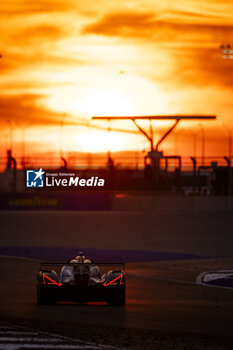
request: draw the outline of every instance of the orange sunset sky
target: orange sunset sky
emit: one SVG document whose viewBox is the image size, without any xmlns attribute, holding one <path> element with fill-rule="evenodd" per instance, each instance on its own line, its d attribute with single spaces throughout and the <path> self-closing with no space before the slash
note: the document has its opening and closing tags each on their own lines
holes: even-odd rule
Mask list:
<svg viewBox="0 0 233 350">
<path fill-rule="evenodd" d="M 112 129 L 127 129 L 130 133 L 107 132 L 101 129 L 107 128 L 107 122 L 91 121 L 92 115 L 201 114 L 217 114 L 217 121 L 201 122 L 181 122 L 173 135 L 168 138 L 161 147 L 167 154 L 174 153 L 174 138 L 177 137 L 179 153 L 186 156 L 193 155 L 193 141 L 195 137 L 199 154 L 202 132 L 206 134 L 206 155 L 228 155 L 228 137 L 233 124 L 233 59 L 222 59 L 221 44 L 233 44 L 233 1 L 169 0 L 164 1 L 152 0 L 61 0 L 9 0 L 0 2 L 1 22 L 0 69 L 1 73 L 0 86 L 0 122 L 1 127 L 0 156 L 5 156 L 7 148 L 12 146 L 15 156 L 21 156 L 23 139 L 25 155 L 29 155 L 52 151 L 56 152 L 62 144 L 63 151 L 96 152 L 105 151 L 109 148 L 116 151 L 149 149 L 149 142 L 139 133 L 131 121 L 115 121 L 111 123 Z M 153 122 L 155 141 L 170 124 L 157 121 Z M 141 121 L 140 125 L 147 128 L 149 124 Z"/>
</svg>

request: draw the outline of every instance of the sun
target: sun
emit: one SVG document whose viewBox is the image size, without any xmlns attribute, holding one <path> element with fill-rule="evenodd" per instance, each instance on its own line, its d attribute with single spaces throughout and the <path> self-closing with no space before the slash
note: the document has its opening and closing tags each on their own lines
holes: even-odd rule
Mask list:
<svg viewBox="0 0 233 350">
<path fill-rule="evenodd" d="M 88 93 L 83 100 L 79 101 L 79 109 L 89 117 L 96 115 L 122 115 L 132 114 L 134 111 L 132 102 L 128 96 L 127 97 L 127 92 L 122 89 L 121 90 L 117 89 L 91 89 Z"/>
<path fill-rule="evenodd" d="M 136 137 L 132 138 L 130 134 L 123 134 L 112 131 L 110 133 L 107 131 L 109 124 L 104 122 L 96 123 L 94 126 L 91 121 L 93 116 L 122 116 L 164 114 L 166 107 L 166 97 L 155 83 L 145 78 L 128 73 L 114 75 L 110 72 L 106 71 L 93 71 L 86 74 L 85 78 L 88 80 L 90 74 L 91 76 L 90 81 L 83 84 L 77 84 L 55 88 L 47 98 L 46 102 L 49 109 L 65 113 L 70 114 L 72 120 L 77 117 L 78 130 L 70 133 L 69 138 L 66 143 L 70 149 L 74 148 L 74 142 L 82 152 L 106 152 L 107 150 L 116 151 L 133 149 L 137 143 Z M 115 121 L 111 123 L 111 128 L 122 129 L 132 131 L 132 126 L 129 122 Z M 86 124 L 90 126 L 89 130 L 81 128 Z M 106 128 L 106 131 L 97 130 L 97 125 L 101 128 Z M 76 141 L 71 143 L 71 133 Z M 148 123 L 144 123 L 147 128 Z M 59 119 L 59 123 L 61 119 L 59 115 Z"/>
<path fill-rule="evenodd" d="M 86 74 L 85 79 L 87 80 L 85 84 L 81 83 L 76 83 L 59 87 L 53 88 L 45 98 L 45 103 L 48 108 L 54 111 L 66 113 L 77 116 L 90 119 L 94 115 L 118 115 L 122 116 L 127 115 L 161 114 L 165 112 L 167 103 L 166 96 L 155 83 L 145 78 L 130 74 L 119 74 L 115 77 L 108 71 L 100 72 L 95 70 Z"/>
<path fill-rule="evenodd" d="M 79 134 L 76 136 L 76 141 L 80 148 L 80 150 L 94 153 L 110 151 L 119 151 L 124 149 L 126 145 L 126 136 L 116 132 L 98 131 L 93 130 L 93 131 L 88 132 Z"/>
</svg>

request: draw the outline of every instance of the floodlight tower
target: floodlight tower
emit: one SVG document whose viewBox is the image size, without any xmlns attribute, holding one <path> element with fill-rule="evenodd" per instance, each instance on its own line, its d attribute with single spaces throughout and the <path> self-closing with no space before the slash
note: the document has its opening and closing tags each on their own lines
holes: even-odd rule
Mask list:
<svg viewBox="0 0 233 350">
<path fill-rule="evenodd" d="M 228 59 L 232 60 L 233 58 L 233 46 L 230 44 L 225 44 L 227 45 L 222 45 L 221 44 L 220 49 L 222 52 L 222 58 L 224 59 Z"/>
</svg>

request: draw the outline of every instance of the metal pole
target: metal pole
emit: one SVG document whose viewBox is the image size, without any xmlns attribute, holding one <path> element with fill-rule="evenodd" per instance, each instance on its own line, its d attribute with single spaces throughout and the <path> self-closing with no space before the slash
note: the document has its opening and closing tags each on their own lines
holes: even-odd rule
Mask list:
<svg viewBox="0 0 233 350">
<path fill-rule="evenodd" d="M 135 169 L 138 170 L 139 162 L 139 152 L 137 149 L 135 152 Z"/>
<path fill-rule="evenodd" d="M 7 122 L 9 125 L 9 135 L 8 133 L 9 139 L 8 139 L 9 141 L 9 147 L 12 153 L 13 151 L 13 123 L 9 120 L 7 120 Z"/>
<path fill-rule="evenodd" d="M 206 141 L 204 128 L 202 124 L 199 124 L 200 130 L 201 128 L 202 138 L 202 147 L 201 158 L 202 160 L 201 165 L 204 166 L 205 166 L 205 143 Z"/>
<path fill-rule="evenodd" d="M 25 127 L 22 126 L 22 130 L 21 128 L 22 133 L 21 148 L 22 155 L 21 156 L 21 164 L 24 169 L 25 167 Z"/>
<path fill-rule="evenodd" d="M 223 158 L 226 160 L 228 168 L 228 181 L 227 190 L 227 194 L 230 195 L 231 193 L 231 163 L 230 158 L 226 157 Z"/>
<path fill-rule="evenodd" d="M 61 118 L 60 129 L 60 159 L 63 158 L 63 133 L 64 123 L 66 115 L 66 113 L 63 113 Z"/>
<path fill-rule="evenodd" d="M 231 165 L 232 151 L 232 132 L 230 129 L 229 134 L 229 185 L 228 194 L 231 195 L 232 193 L 232 169 Z"/>
<path fill-rule="evenodd" d="M 185 129 L 188 133 L 189 131 L 193 138 L 193 157 L 196 158 L 197 152 L 197 144 L 196 140 L 197 142 L 197 137 L 195 136 L 197 136 L 195 132 L 194 131 L 189 129 Z"/>
<path fill-rule="evenodd" d="M 178 153 L 178 134 L 175 132 L 173 133 L 174 137 L 174 154 L 177 155 Z"/>
<path fill-rule="evenodd" d="M 196 159 L 197 149 L 196 134 L 196 133 L 193 132 L 193 148 L 194 156 Z"/>
<path fill-rule="evenodd" d="M 222 125 L 226 130 L 228 134 L 228 154 L 230 162 L 231 162 L 232 152 L 232 129 L 228 127 L 225 123 L 221 123 Z"/>
<path fill-rule="evenodd" d="M 153 134 L 153 130 L 152 121 L 150 118 L 150 130 L 151 144 L 151 151 L 153 151 L 153 139 L 154 141 Z"/>
<path fill-rule="evenodd" d="M 229 154 L 230 166 L 231 164 L 232 150 L 232 130 L 229 130 Z"/>
<path fill-rule="evenodd" d="M 197 146 L 196 137 L 196 133 L 194 131 L 190 130 L 189 130 L 193 137 L 193 152 L 194 158 L 196 158 L 197 152 Z"/>
<path fill-rule="evenodd" d="M 228 153 L 229 151 L 228 160 L 228 194 L 231 195 L 232 191 L 232 169 L 231 165 L 232 153 L 232 129 L 228 127 L 225 123 L 222 123 L 222 125 L 226 130 L 228 134 Z M 226 157 L 223 158 L 226 160 Z"/>
<path fill-rule="evenodd" d="M 108 144 L 108 164 L 110 162 L 111 156 L 110 144 Z M 109 119 L 108 122 L 108 127 L 109 141 L 110 139 L 111 125 L 111 123 Z"/>
<path fill-rule="evenodd" d="M 190 158 L 193 163 L 193 191 L 195 195 L 196 192 L 196 173 L 197 165 L 196 158 L 194 157 L 190 157 Z"/>
</svg>

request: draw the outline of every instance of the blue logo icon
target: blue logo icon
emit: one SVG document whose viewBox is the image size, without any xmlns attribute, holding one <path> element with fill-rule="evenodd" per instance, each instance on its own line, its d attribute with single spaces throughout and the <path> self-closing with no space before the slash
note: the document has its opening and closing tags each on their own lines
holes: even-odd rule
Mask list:
<svg viewBox="0 0 233 350">
<path fill-rule="evenodd" d="M 26 187 L 35 188 L 44 187 L 44 172 L 41 167 L 40 170 L 27 170 L 26 173 Z"/>
</svg>

